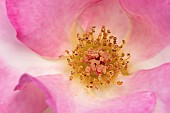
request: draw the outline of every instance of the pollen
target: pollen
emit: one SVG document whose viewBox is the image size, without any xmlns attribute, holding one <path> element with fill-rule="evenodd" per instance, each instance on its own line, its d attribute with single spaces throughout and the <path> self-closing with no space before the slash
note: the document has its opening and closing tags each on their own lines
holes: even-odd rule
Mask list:
<svg viewBox="0 0 170 113">
<path fill-rule="evenodd" d="M 97 89 L 102 86 L 106 86 L 112 83 L 116 83 L 116 85 L 121 85 L 124 83 L 121 81 L 116 81 L 116 79 L 120 74 L 123 75 L 128 75 L 128 70 L 129 58 L 131 57 L 130 53 L 125 53 L 121 50 L 125 44 L 125 40 L 122 40 L 122 43 L 118 44 L 117 40 L 118 38 L 114 36 L 111 35 L 111 31 L 106 29 L 103 25 L 98 36 L 95 36 L 96 27 L 95 26 L 91 28 L 89 32 L 87 32 L 82 36 L 78 35 L 77 33 L 77 38 L 79 42 L 76 47 L 71 53 L 67 50 L 65 51 L 68 55 L 69 56 L 67 60 L 69 65 L 72 69 L 70 76 L 70 81 L 75 80 L 73 79 L 78 78 L 83 85 L 88 88 L 95 88 Z"/>
</svg>

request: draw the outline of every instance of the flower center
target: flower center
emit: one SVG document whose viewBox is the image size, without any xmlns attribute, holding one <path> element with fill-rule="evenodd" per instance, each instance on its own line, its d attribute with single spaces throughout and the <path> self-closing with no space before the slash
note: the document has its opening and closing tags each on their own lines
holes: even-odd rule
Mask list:
<svg viewBox="0 0 170 113">
<path fill-rule="evenodd" d="M 117 44 L 117 38 L 111 35 L 110 34 L 110 30 L 106 30 L 105 26 L 102 26 L 101 30 L 98 36 L 96 38 L 94 35 L 95 31 L 95 27 L 92 27 L 90 31 L 89 32 L 84 34 L 81 38 L 79 34 L 76 35 L 79 41 L 79 43 L 76 47 L 71 53 L 67 50 L 65 51 L 69 56 L 68 60 L 67 58 L 68 63 L 72 68 L 70 79 L 71 81 L 75 78 L 79 78 L 82 83 L 88 88 L 94 88 L 98 89 L 100 86 L 107 85 L 111 83 L 115 83 L 116 76 L 117 78 L 119 74 L 126 75 L 128 75 L 128 65 L 129 61 L 128 60 L 130 57 L 130 53 L 124 54 L 126 53 L 121 52 L 121 50 L 125 44 L 125 40 L 122 40 L 122 44 L 120 45 Z M 116 81 L 117 85 L 121 85 L 124 83 L 121 81 Z"/>
</svg>

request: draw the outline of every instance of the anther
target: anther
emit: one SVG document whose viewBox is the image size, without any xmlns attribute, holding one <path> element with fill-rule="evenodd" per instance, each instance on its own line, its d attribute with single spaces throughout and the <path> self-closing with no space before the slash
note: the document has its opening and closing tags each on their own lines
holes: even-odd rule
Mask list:
<svg viewBox="0 0 170 113">
<path fill-rule="evenodd" d="M 122 85 L 124 83 L 122 81 L 118 81 L 117 84 L 118 85 Z"/>
<path fill-rule="evenodd" d="M 109 30 L 107 30 L 107 33 L 111 33 L 111 31 Z"/>
<path fill-rule="evenodd" d="M 107 84 L 111 84 L 110 83 L 109 79 L 108 81 L 106 81 Z"/>
<path fill-rule="evenodd" d="M 69 51 L 67 50 L 64 51 L 68 54 L 69 54 Z"/>
<path fill-rule="evenodd" d="M 69 81 L 73 80 L 73 76 L 70 76 L 69 80 L 71 80 Z"/>
<path fill-rule="evenodd" d="M 110 30 L 106 30 L 105 26 L 102 26 L 101 31 L 98 36 L 99 37 L 95 37 L 94 32 L 95 34 L 95 26 L 94 26 L 89 30 L 92 30 L 83 35 L 83 39 L 79 34 L 77 34 L 77 38 L 79 41 L 79 43 L 74 51 L 70 52 L 67 50 L 65 51 L 69 56 L 68 60 L 67 58 L 68 63 L 72 68 L 70 79 L 70 82 L 73 78 L 77 78 L 81 80 L 81 83 L 84 83 L 85 87 L 90 88 L 97 89 L 101 87 L 99 86 L 105 86 L 108 84 L 110 84 L 115 81 L 115 79 L 121 72 L 121 74 L 128 73 L 128 65 L 129 61 L 128 60 L 130 57 L 130 53 L 124 54 L 126 53 L 121 53 L 120 49 L 123 48 L 124 43 L 125 45 L 125 40 L 122 40 L 122 44 L 120 45 L 117 44 L 117 37 L 111 36 L 113 35 L 110 36 L 111 31 Z M 123 83 L 122 81 L 118 81 L 116 85 L 122 85 Z"/>
<path fill-rule="evenodd" d="M 96 28 L 96 26 L 91 27 L 94 28 Z"/>
<path fill-rule="evenodd" d="M 70 62 L 70 59 L 67 58 L 67 61 Z"/>
<path fill-rule="evenodd" d="M 130 56 L 130 53 L 127 53 L 127 56 Z"/>
<path fill-rule="evenodd" d="M 110 36 L 109 38 L 110 40 L 113 39 L 114 36 Z"/>
<path fill-rule="evenodd" d="M 117 37 L 114 37 L 115 42 L 117 39 Z"/>
<path fill-rule="evenodd" d="M 125 55 L 126 54 L 122 53 L 121 57 L 124 57 Z"/>
<path fill-rule="evenodd" d="M 125 44 L 125 40 L 122 40 L 122 43 Z"/>
</svg>

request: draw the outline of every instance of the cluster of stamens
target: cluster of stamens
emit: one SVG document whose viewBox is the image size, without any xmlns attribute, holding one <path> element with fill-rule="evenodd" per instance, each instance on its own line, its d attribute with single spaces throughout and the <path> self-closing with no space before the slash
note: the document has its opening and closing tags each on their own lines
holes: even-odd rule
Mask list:
<svg viewBox="0 0 170 113">
<path fill-rule="evenodd" d="M 71 53 L 67 50 L 65 51 L 69 56 L 68 60 L 67 58 L 68 63 L 72 68 L 70 79 L 71 80 L 75 78 L 79 78 L 82 83 L 88 88 L 94 88 L 98 89 L 100 86 L 107 85 L 111 83 L 117 83 L 117 85 L 121 85 L 124 83 L 121 81 L 115 81 L 115 79 L 120 73 L 123 75 L 127 75 L 128 73 L 128 65 L 129 61 L 128 60 L 130 57 L 130 53 L 124 54 L 126 53 L 121 52 L 121 48 L 125 45 L 125 40 L 122 40 L 122 44 L 120 45 L 117 44 L 117 38 L 113 36 L 110 35 L 110 30 L 106 30 L 104 25 L 103 27 L 102 25 L 101 31 L 97 37 L 95 38 L 94 34 L 95 32 L 95 27 L 92 27 L 90 31 L 82 36 L 81 38 L 79 34 L 77 34 L 77 37 L 79 41 L 79 43 L 75 49 Z"/>
</svg>

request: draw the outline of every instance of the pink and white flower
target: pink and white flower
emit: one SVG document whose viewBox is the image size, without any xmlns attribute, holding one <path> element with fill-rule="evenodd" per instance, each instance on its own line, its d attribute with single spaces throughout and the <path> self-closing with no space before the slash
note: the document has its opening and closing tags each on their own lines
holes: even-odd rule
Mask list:
<svg viewBox="0 0 170 113">
<path fill-rule="evenodd" d="M 65 1 L 61 0 L 4 0 L 0 0 L 0 60 L 1 64 L 0 69 L 0 113 L 53 113 L 51 112 L 60 113 L 117 113 L 170 113 L 170 81 L 170 51 L 170 20 L 170 0 L 159 1 L 161 0 L 87 0 L 83 1 L 77 0 L 69 0 Z M 79 32 L 82 33 L 94 25 L 100 27 L 103 25 L 107 26 L 119 39 L 126 39 L 127 43 L 125 47 L 125 51 L 129 51 L 132 55 L 130 68 L 131 76 L 123 77 L 121 78 L 124 82 L 122 86 L 114 86 L 110 88 L 100 89 L 96 92 L 92 92 L 88 93 L 78 82 L 69 81 L 68 71 L 65 59 L 61 57 L 66 49 L 70 49 L 75 47 L 75 34 Z"/>
</svg>

